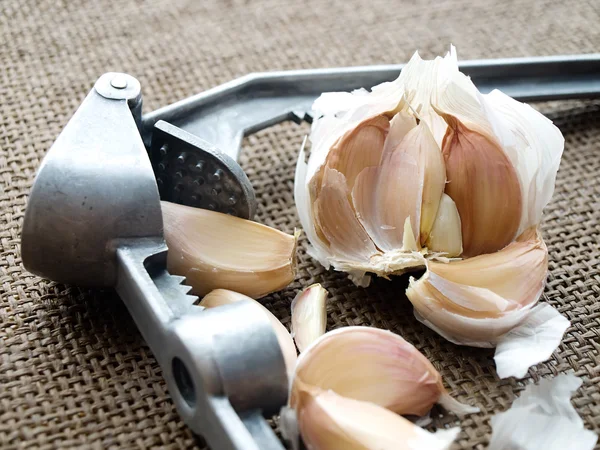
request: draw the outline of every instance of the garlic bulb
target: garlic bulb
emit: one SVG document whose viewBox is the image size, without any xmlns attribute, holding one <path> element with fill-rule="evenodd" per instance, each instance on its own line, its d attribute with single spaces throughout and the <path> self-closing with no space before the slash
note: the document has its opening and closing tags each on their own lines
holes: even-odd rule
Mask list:
<svg viewBox="0 0 600 450">
<path fill-rule="evenodd" d="M 476 409 L 451 400 L 442 383 L 441 376 L 426 358 L 414 347 L 399 336 L 389 331 L 374 328 L 353 326 L 339 329 L 325 334 L 302 353 L 298 361 L 292 383 L 290 405 L 295 408 L 301 386 L 307 385 L 334 391 L 340 395 L 357 400 L 375 403 L 398 414 L 425 415 L 436 402 L 459 414 L 478 411 Z"/>
<path fill-rule="evenodd" d="M 297 352 L 292 337 L 285 327 L 267 308 L 257 301 L 245 295 L 232 291 L 224 289 L 217 289 L 212 291 L 203 298 L 199 305 L 207 308 L 211 308 L 246 300 L 253 303 L 265 313 L 272 325 L 278 340 L 284 359 L 288 375 L 291 375 L 294 371 L 297 359 Z"/>
<path fill-rule="evenodd" d="M 357 285 L 368 286 L 371 273 L 386 278 L 419 268 L 428 269 L 422 280 L 413 280 L 407 294 L 420 320 L 455 343 L 491 347 L 526 318 L 541 295 L 547 271 L 547 250 L 536 230 L 544 208 L 551 198 L 564 145 L 562 133 L 544 115 L 496 90 L 482 96 L 468 77 L 459 72 L 454 47 L 445 57 L 425 62 L 416 53 L 396 80 L 350 93 L 324 93 L 312 106 L 317 115 L 310 134 L 312 148 L 308 164 L 302 147 L 296 171 L 295 199 L 301 223 L 311 244 L 309 254 L 325 266 L 346 272 Z"/>
<path fill-rule="evenodd" d="M 292 330 L 292 335 L 300 352 L 304 351 L 309 345 L 325 333 L 327 321 L 326 310 L 326 303 L 327 291 L 318 283 L 310 286 L 301 291 L 294 299 L 291 306 Z"/>
<path fill-rule="evenodd" d="M 223 288 L 232 290 L 254 298 L 258 298 L 283 288 L 294 280 L 297 236 L 292 236 L 261 224 L 220 213 L 166 202 L 161 202 L 163 216 L 164 234 L 169 248 L 168 257 L 168 270 L 173 274 L 185 276 L 188 284 L 192 286 L 194 294 L 201 296 L 215 289 Z"/>
</svg>

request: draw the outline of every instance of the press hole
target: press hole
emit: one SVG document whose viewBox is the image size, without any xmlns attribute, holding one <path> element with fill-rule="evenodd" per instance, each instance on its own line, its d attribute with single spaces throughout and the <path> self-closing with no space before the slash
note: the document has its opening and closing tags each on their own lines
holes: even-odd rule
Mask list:
<svg viewBox="0 0 600 450">
<path fill-rule="evenodd" d="M 195 387 L 189 372 L 182 360 L 176 357 L 172 360 L 172 370 L 177 387 L 181 395 L 189 407 L 194 407 L 196 400 Z"/>
</svg>

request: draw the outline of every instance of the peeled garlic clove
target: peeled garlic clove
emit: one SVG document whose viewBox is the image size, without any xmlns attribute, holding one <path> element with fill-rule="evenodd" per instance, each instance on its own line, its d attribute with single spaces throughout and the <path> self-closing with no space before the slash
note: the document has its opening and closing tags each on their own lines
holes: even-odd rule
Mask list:
<svg viewBox="0 0 600 450">
<path fill-rule="evenodd" d="M 446 192 L 456 204 L 462 222 L 462 235 L 464 254 L 468 256 L 474 256 L 497 251 L 509 244 L 514 238 L 521 222 L 522 200 L 520 183 L 515 168 L 499 145 L 480 133 L 471 130 L 456 120 L 449 119 L 449 127 L 443 143 L 442 151 L 444 155 L 448 180 Z"/>
<path fill-rule="evenodd" d="M 404 418 L 376 404 L 344 397 L 333 392 L 310 388 L 299 391 L 298 421 L 301 434 L 307 447 L 312 450 L 439 450 L 448 449 L 459 433 L 457 428 L 433 434 L 426 431 Z"/>
<path fill-rule="evenodd" d="M 385 330 L 367 327 L 347 327 L 327 333 L 301 354 L 294 375 L 290 403 L 294 408 L 299 400 L 299 389 L 306 384 L 325 390 L 331 390 L 340 395 L 357 400 L 372 402 L 400 414 L 422 415 L 428 412 L 445 392 L 439 373 L 419 351 L 399 336 Z"/>
<path fill-rule="evenodd" d="M 194 294 L 202 296 L 214 289 L 225 288 L 256 298 L 281 289 L 293 281 L 295 274 L 296 248 L 297 238 L 261 224 L 224 214 L 167 202 L 161 202 L 164 226 L 164 234 L 169 248 L 168 257 L 168 270 L 174 274 L 185 276 L 188 284 L 192 286 Z"/>
<path fill-rule="evenodd" d="M 479 346 L 494 346 L 499 337 L 520 323 L 539 298 L 542 292 L 546 276 L 548 264 L 547 250 L 540 236 L 530 229 L 522 238 L 498 252 L 464 260 L 445 263 L 429 262 L 427 273 L 418 281 L 412 280 L 406 294 L 415 307 L 415 313 L 426 324 L 451 341 L 459 344 Z"/>
<path fill-rule="evenodd" d="M 449 257 L 454 257 L 459 256 L 462 252 L 462 231 L 460 217 L 455 202 L 447 195 L 443 193 L 433 226 L 425 244 L 430 251 L 442 253 Z"/>
<path fill-rule="evenodd" d="M 276 334 L 279 344 L 281 348 L 288 374 L 292 373 L 295 367 L 297 359 L 297 352 L 292 338 L 290 334 L 283 324 L 265 307 L 259 302 L 245 295 L 230 290 L 222 289 L 215 289 L 205 296 L 199 304 L 206 308 L 211 308 L 234 303 L 245 300 L 250 301 L 262 310 L 266 314 L 270 321 Z"/>
<path fill-rule="evenodd" d="M 326 303 L 327 291 L 319 284 L 313 284 L 299 293 L 294 299 L 291 306 L 292 332 L 293 337 L 300 352 L 304 351 L 310 344 L 325 333 L 327 321 L 326 310 Z"/>
</svg>

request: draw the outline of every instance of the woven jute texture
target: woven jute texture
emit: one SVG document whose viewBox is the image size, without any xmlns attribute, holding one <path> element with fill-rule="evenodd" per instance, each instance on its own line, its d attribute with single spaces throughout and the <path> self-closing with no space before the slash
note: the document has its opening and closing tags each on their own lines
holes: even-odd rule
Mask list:
<svg viewBox="0 0 600 450">
<path fill-rule="evenodd" d="M 137 76 L 142 85 L 146 112 L 252 71 L 406 62 L 417 48 L 425 58 L 444 53 L 452 42 L 458 47 L 460 59 L 587 53 L 600 49 L 600 13 L 598 1 L 537 0 L 351 1 L 207 1 L 183 0 L 133 1 L 5 0 L 0 5 L 0 447 L 8 449 L 101 448 L 203 448 L 178 417 L 155 360 L 118 297 L 111 291 L 90 290 L 53 283 L 28 274 L 21 264 L 19 244 L 22 219 L 35 171 L 48 148 L 102 72 L 121 71 Z M 573 400 L 587 427 L 600 432 L 600 237 L 600 101 L 573 101 L 536 105 L 556 122 L 566 136 L 566 148 L 553 201 L 547 209 L 543 229 L 550 256 L 550 273 L 543 299 L 569 318 L 572 325 L 552 359 L 532 368 L 524 381 L 497 380 L 491 351 L 456 347 L 415 321 L 410 305 L 403 296 L 406 279 L 376 281 L 367 290 L 354 287 L 343 274 L 325 271 L 305 254 L 306 240 L 301 238 L 298 277 L 287 289 L 264 299 L 264 304 L 288 326 L 290 302 L 299 288 L 319 281 L 329 290 L 328 329 L 361 324 L 389 329 L 405 337 L 426 355 L 441 372 L 447 389 L 458 399 L 480 407 L 482 412 L 460 420 L 435 408 L 433 426 L 460 424 L 463 430 L 454 449 L 485 449 L 490 433 L 490 415 L 507 408 L 526 383 L 572 370 L 585 381 Z M 247 138 L 241 160 L 257 192 L 259 207 L 257 220 L 290 233 L 299 225 L 292 199 L 293 177 L 297 151 L 308 126 L 284 124 Z"/>
</svg>

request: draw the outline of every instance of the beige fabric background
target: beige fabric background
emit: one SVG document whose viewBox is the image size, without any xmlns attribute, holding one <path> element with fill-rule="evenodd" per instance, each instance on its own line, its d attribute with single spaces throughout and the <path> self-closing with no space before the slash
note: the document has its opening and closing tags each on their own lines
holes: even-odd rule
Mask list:
<svg viewBox="0 0 600 450">
<path fill-rule="evenodd" d="M 20 226 L 35 170 L 51 144 L 101 73 L 124 70 L 141 80 L 146 112 L 251 71 L 405 62 L 417 48 L 426 58 L 445 52 L 451 42 L 457 46 L 461 59 L 599 52 L 600 48 L 600 5 L 596 0 L 430 1 L 207 1 L 187 0 L 133 1 L 5 0 L 0 3 L 0 377 L 0 447 L 8 449 L 99 448 L 194 448 L 196 441 L 177 416 L 153 356 L 141 338 L 124 306 L 113 293 L 82 289 L 41 280 L 23 271 L 19 251 Z M 328 307 L 329 329 L 347 325 L 370 325 L 394 330 L 418 347 L 441 372 L 449 391 L 461 400 L 480 406 L 483 411 L 459 422 L 463 429 L 455 449 L 485 448 L 490 432 L 489 415 L 505 409 L 527 382 L 573 369 L 586 382 L 573 401 L 589 428 L 600 432 L 600 249 L 600 100 L 539 105 L 565 133 L 566 147 L 554 199 L 546 214 L 544 233 L 549 248 L 551 272 L 543 300 L 555 305 L 573 324 L 553 359 L 532 369 L 524 381 L 496 379 L 491 351 L 454 347 L 418 323 L 402 293 L 407 280 L 378 281 L 368 290 L 355 288 L 343 275 L 326 272 L 305 255 L 302 241 L 298 278 L 289 288 L 265 299 L 265 304 L 288 325 L 290 301 L 301 286 L 320 281 L 332 293 Z M 298 146 L 307 127 L 286 123 L 247 139 L 242 160 L 260 201 L 258 220 L 289 232 L 299 225 L 292 200 L 293 173 Z M 454 417 L 436 409 L 434 425 L 459 423 Z"/>
</svg>

